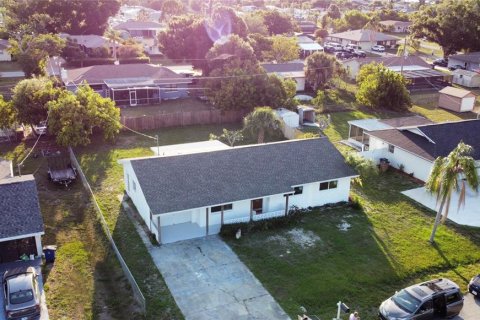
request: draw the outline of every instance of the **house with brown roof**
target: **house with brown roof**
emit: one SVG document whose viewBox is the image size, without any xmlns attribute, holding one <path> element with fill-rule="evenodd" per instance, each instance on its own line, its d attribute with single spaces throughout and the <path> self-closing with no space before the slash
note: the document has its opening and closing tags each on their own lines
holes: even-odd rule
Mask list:
<svg viewBox="0 0 480 320">
<path fill-rule="evenodd" d="M 386 20 L 378 22 L 383 26 L 383 28 L 387 31 L 397 33 L 404 33 L 408 32 L 409 27 L 413 24 L 412 23 L 408 21 L 387 20 Z"/>
<path fill-rule="evenodd" d="M 473 110 L 475 103 L 476 96 L 470 91 L 464 89 L 448 86 L 439 91 L 439 100 L 438 105 L 439 107 L 457 112 L 468 112 Z"/>
<path fill-rule="evenodd" d="M 354 30 L 337 33 L 332 34 L 327 37 L 327 41 L 330 41 L 339 43 L 343 46 L 350 44 L 354 44 L 360 46 L 361 50 L 365 50 L 370 51 L 373 45 L 381 45 L 387 48 L 396 48 L 398 39 L 400 38 L 372 30 L 364 29 L 357 29 L 359 30 Z"/>
<path fill-rule="evenodd" d="M 103 96 L 111 98 L 118 106 L 131 106 L 152 104 L 161 102 L 161 100 L 176 99 L 188 96 L 188 89 L 193 80 L 182 74 L 179 74 L 166 67 L 148 64 L 127 64 L 123 65 L 99 65 L 67 70 L 62 70 L 61 78 L 67 89 L 74 92 L 83 83 L 87 83 L 96 91 Z"/>
<path fill-rule="evenodd" d="M 462 120 L 464 121 L 453 122 L 437 123 L 407 127 L 403 127 L 384 130 L 371 131 L 367 133 L 369 142 L 369 150 L 361 152 L 361 155 L 378 163 L 382 159 L 387 159 L 391 166 L 397 168 L 401 168 L 406 172 L 421 180 L 426 181 L 430 173 L 434 161 L 438 156 L 446 157 L 461 141 L 473 147 L 474 151 L 471 156 L 478 162 L 480 159 L 480 140 L 477 135 L 480 131 L 480 120 Z"/>
</svg>

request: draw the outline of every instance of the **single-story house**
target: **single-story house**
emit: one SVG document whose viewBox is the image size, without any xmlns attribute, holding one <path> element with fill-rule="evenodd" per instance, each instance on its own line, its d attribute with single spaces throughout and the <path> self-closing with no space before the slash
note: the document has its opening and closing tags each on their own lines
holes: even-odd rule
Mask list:
<svg viewBox="0 0 480 320">
<path fill-rule="evenodd" d="M 452 72 L 453 77 L 452 82 L 452 83 L 471 88 L 476 88 L 480 87 L 480 71 L 477 72 L 460 69 L 457 69 Z"/>
<path fill-rule="evenodd" d="M 298 21 L 297 23 L 302 33 L 304 33 L 313 34 L 316 30 L 318 28 L 315 22 L 309 21 Z"/>
<path fill-rule="evenodd" d="M 312 54 L 316 52 L 323 52 L 324 48 L 312 38 L 306 35 L 299 35 L 295 37 L 297 42 L 300 49 L 300 57 L 305 58 Z"/>
<path fill-rule="evenodd" d="M 476 161 L 480 160 L 480 140 L 477 135 L 480 131 L 480 120 L 464 120 L 462 121 L 431 124 L 412 127 L 373 131 L 368 133 L 369 139 L 369 151 L 360 152 L 363 156 L 377 162 L 382 158 L 386 158 L 394 168 L 401 168 L 406 172 L 421 180 L 426 181 L 430 173 L 434 160 L 440 156 L 446 157 L 461 141 L 473 147 L 474 151 L 472 156 Z"/>
<path fill-rule="evenodd" d="M 12 57 L 8 50 L 10 46 L 8 40 L 0 39 L 0 61 L 12 61 Z"/>
<path fill-rule="evenodd" d="M 450 55 L 448 58 L 448 67 L 450 67 L 458 65 L 463 66 L 466 70 L 480 72 L 480 51 L 478 52 L 474 52 L 463 54 Z"/>
<path fill-rule="evenodd" d="M 431 69 L 431 67 L 425 60 L 418 56 L 410 55 L 405 57 L 395 56 L 370 57 L 362 58 L 355 58 L 343 60 L 340 61 L 347 71 L 348 76 L 352 79 L 355 79 L 360 69 L 364 65 L 369 64 L 374 62 L 383 64 L 389 67 L 401 67 L 403 63 L 404 68 L 410 68 L 414 66 L 420 68 Z"/>
<path fill-rule="evenodd" d="M 131 199 L 148 228 L 159 242 L 164 244 L 218 233 L 223 224 L 265 219 L 284 215 L 294 206 L 301 208 L 314 207 L 337 202 L 348 201 L 351 178 L 358 176 L 353 169 L 346 164 L 343 157 L 326 137 L 315 139 L 293 140 L 273 143 L 235 147 L 220 150 L 177 155 L 118 160 L 124 167 L 124 178 L 126 193 Z"/>
<path fill-rule="evenodd" d="M 118 106 L 132 106 L 159 103 L 163 100 L 180 98 L 188 96 L 188 87 L 192 83 L 192 79 L 177 73 L 166 67 L 148 64 L 126 64 L 124 65 L 98 65 L 81 68 L 66 70 L 62 70 L 62 80 L 68 90 L 75 91 L 85 80 L 92 88 L 103 96 L 108 97 L 115 101 Z"/>
<path fill-rule="evenodd" d="M 433 122 L 421 116 L 415 115 L 411 116 L 387 119 L 378 119 L 374 118 L 370 119 L 348 120 L 349 130 L 348 140 L 342 142 L 346 144 L 363 151 L 369 150 L 370 142 L 370 137 L 368 133 L 382 130 L 386 130 L 398 128 L 414 127 L 420 125 L 433 124 Z"/>
<path fill-rule="evenodd" d="M 404 33 L 408 32 L 409 28 L 412 24 L 412 22 L 406 21 L 389 20 L 385 20 L 379 22 L 384 28 L 387 32 L 388 31 L 396 33 Z"/>
<path fill-rule="evenodd" d="M 150 21 L 128 21 L 120 23 L 113 28 L 116 30 L 122 30 L 127 32 L 130 37 L 134 38 L 140 42 L 143 46 L 146 53 L 150 55 L 157 55 L 161 53 L 159 49 L 159 44 L 157 38 L 160 31 L 166 28 L 161 24 L 156 22 Z"/>
<path fill-rule="evenodd" d="M 104 47 L 110 49 L 108 50 L 113 50 L 113 43 L 107 38 L 103 36 L 97 35 L 72 35 L 65 33 L 59 33 L 59 37 L 66 40 L 70 39 L 69 40 L 78 44 L 82 50 L 87 54 L 91 54 L 95 49 Z M 117 42 L 116 47 L 121 46 Z"/>
<path fill-rule="evenodd" d="M 350 44 L 354 44 L 360 46 L 361 50 L 370 51 L 372 46 L 377 45 L 381 45 L 387 48 L 395 48 L 399 39 L 398 37 L 393 36 L 379 32 L 367 29 L 359 29 L 357 30 L 347 31 L 339 33 L 330 34 L 327 38 L 327 41 L 330 41 L 339 43 L 343 46 Z"/>
<path fill-rule="evenodd" d="M 476 96 L 470 91 L 463 89 L 448 86 L 439 91 L 439 98 L 438 105 L 439 107 L 457 112 L 468 112 L 473 110 L 475 103 Z"/>
<path fill-rule="evenodd" d="M 41 237 L 44 233 L 43 221 L 40 209 L 36 185 L 33 175 L 23 175 L 25 176 L 7 177 L 0 180 L 0 263 L 10 262 L 19 260 L 22 255 L 38 257 L 42 255 L 43 251 L 41 241 Z"/>
<path fill-rule="evenodd" d="M 305 73 L 304 69 L 305 67 L 304 63 L 298 62 L 291 62 L 289 63 L 265 63 L 261 65 L 269 75 L 274 74 L 283 79 L 290 79 L 296 81 L 296 91 L 305 91 Z"/>
</svg>

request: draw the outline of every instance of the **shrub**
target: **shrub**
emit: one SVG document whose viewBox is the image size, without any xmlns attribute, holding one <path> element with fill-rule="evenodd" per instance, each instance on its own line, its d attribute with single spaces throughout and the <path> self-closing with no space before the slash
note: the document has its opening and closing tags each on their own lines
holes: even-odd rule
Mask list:
<svg viewBox="0 0 480 320">
<path fill-rule="evenodd" d="M 346 157 L 346 163 L 353 167 L 360 175 L 360 185 L 362 180 L 367 179 L 379 173 L 378 168 L 372 160 L 366 159 L 361 156 L 357 153 L 349 153 Z"/>
</svg>

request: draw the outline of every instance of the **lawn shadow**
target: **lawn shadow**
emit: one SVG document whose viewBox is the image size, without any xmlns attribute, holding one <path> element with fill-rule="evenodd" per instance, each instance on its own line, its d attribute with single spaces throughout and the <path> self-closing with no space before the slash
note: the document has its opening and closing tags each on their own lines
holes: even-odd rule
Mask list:
<svg viewBox="0 0 480 320">
<path fill-rule="evenodd" d="M 456 266 L 451 263 L 451 262 L 436 242 L 435 241 L 432 245 L 432 247 L 436 250 L 438 254 L 444 261 L 449 268 L 453 272 L 466 283 L 468 283 L 470 279 L 469 279 L 465 277 L 455 268 Z"/>
</svg>

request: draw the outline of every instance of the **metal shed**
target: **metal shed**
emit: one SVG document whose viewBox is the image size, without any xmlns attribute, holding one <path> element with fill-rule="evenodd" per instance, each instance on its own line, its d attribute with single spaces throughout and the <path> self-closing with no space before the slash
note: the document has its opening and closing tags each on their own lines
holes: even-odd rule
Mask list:
<svg viewBox="0 0 480 320">
<path fill-rule="evenodd" d="M 475 103 L 475 95 L 471 92 L 467 90 L 448 86 L 439 91 L 439 100 L 438 105 L 439 107 L 457 112 L 467 112 L 472 111 Z"/>
</svg>

